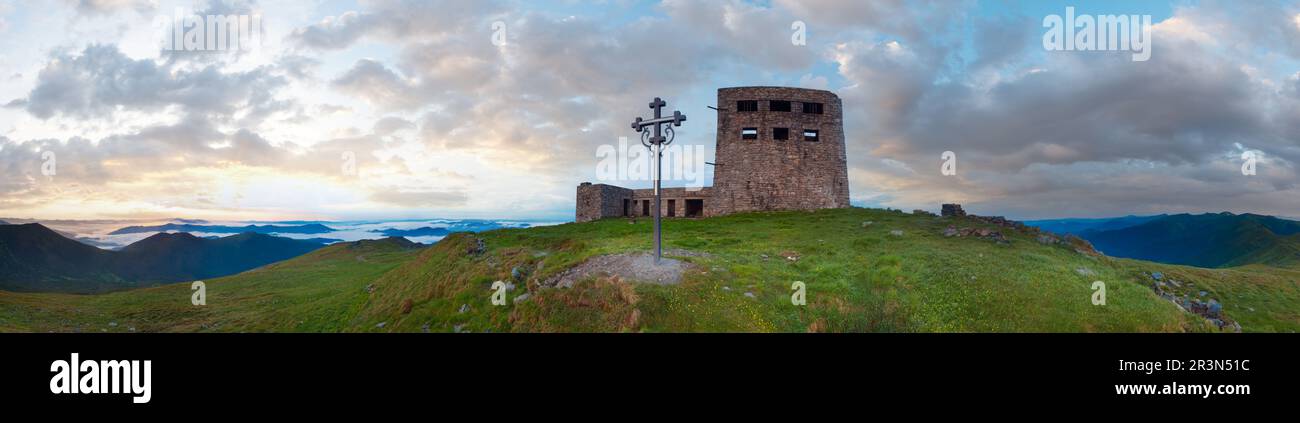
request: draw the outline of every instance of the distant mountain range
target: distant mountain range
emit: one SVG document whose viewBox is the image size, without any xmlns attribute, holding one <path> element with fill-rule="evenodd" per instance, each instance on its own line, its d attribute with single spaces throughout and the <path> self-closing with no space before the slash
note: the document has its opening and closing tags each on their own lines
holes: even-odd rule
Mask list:
<svg viewBox="0 0 1300 423">
<path fill-rule="evenodd" d="M 422 227 L 415 229 L 397 229 L 393 228 L 378 230 L 372 230 L 371 233 L 379 233 L 391 237 L 424 236 L 445 236 L 451 233 L 451 230 L 444 228 Z"/>
<path fill-rule="evenodd" d="M 217 277 L 234 274 L 301 255 L 323 247 L 319 243 L 278 237 L 255 233 L 246 233 L 215 239 L 200 238 L 187 233 L 159 233 L 116 251 L 103 250 L 71 239 L 39 224 L 0 225 L 0 290 L 87 293 Z"/>
<path fill-rule="evenodd" d="M 1089 241 L 1100 251 L 1111 256 L 1211 268 L 1258 264 L 1278 266 L 1300 266 L 1300 222 L 1269 216 L 1250 214 L 1236 214 L 1224 212 L 1194 215 L 1188 214 L 1149 216 L 1145 217 L 1130 216 L 1111 219 L 1067 219 L 1025 222 L 1052 232 L 1074 234 Z"/>
<path fill-rule="evenodd" d="M 137 233 L 166 232 L 172 231 L 177 232 L 224 233 L 232 234 L 253 233 L 265 234 L 276 233 L 309 234 L 318 234 L 334 232 L 335 229 L 317 223 L 300 225 L 256 225 L 236 226 L 210 225 L 183 223 L 169 223 L 164 225 L 146 226 L 128 226 L 109 233 L 109 235 L 116 235 Z"/>
<path fill-rule="evenodd" d="M 1081 219 L 1077 218 L 1028 221 L 1024 222 L 1028 225 L 1062 235 L 1079 235 L 1089 231 L 1101 231 L 1116 230 L 1139 225 L 1154 220 L 1166 217 L 1166 214 L 1151 216 L 1129 216 L 1110 218 Z"/>
</svg>

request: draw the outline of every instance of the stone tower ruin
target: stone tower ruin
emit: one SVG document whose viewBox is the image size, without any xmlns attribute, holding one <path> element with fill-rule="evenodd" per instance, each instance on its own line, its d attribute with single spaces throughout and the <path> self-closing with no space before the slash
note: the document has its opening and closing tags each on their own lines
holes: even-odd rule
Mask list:
<svg viewBox="0 0 1300 423">
<path fill-rule="evenodd" d="M 808 210 L 849 207 L 846 152 L 841 102 L 838 96 L 828 91 L 785 87 L 736 87 L 719 89 L 714 185 L 693 191 L 682 188 L 663 188 L 662 196 L 664 217 L 701 217 L 751 211 L 784 210 Z M 653 189 L 630 189 L 604 184 L 583 183 L 577 188 L 576 221 L 583 222 L 607 217 L 648 216 L 653 210 Z"/>
</svg>

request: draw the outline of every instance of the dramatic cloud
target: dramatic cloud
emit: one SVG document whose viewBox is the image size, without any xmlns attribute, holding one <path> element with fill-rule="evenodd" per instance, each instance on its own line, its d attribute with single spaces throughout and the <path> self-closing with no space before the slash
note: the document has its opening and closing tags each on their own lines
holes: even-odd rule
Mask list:
<svg viewBox="0 0 1300 423">
<path fill-rule="evenodd" d="M 67 3 L 72 4 L 79 13 L 96 15 L 99 14 L 110 14 L 125 11 L 132 11 L 140 13 L 145 13 L 156 9 L 157 5 L 155 0 L 63 0 Z"/>
<path fill-rule="evenodd" d="M 456 1 L 393 0 L 374 0 L 363 2 L 367 9 L 361 12 L 350 11 L 337 16 L 326 17 L 319 22 L 296 30 L 291 35 L 292 40 L 304 47 L 327 50 L 336 50 L 346 48 L 366 36 L 372 36 L 391 41 L 404 41 L 412 39 L 436 40 L 451 34 L 463 33 L 492 15 L 504 12 L 502 6 L 495 0 Z M 488 27 L 478 27 L 479 31 L 486 31 Z"/>
<path fill-rule="evenodd" d="M 154 112 L 170 106 L 178 106 L 187 113 L 216 113 L 230 116 L 242 108 L 261 108 L 271 106 L 273 92 L 285 84 L 284 79 L 264 67 L 241 73 L 225 73 L 216 65 L 190 70 L 158 65 L 151 59 L 134 60 L 124 55 L 115 46 L 91 45 L 78 53 L 56 55 L 39 73 L 37 85 L 28 98 L 13 104 L 21 105 L 34 116 L 44 119 L 57 115 L 85 119 L 106 118 L 121 109 Z"/>
<path fill-rule="evenodd" d="M 934 209 L 942 202 L 963 202 L 973 212 L 1024 218 L 1231 210 L 1296 216 L 1300 207 L 1300 7 L 1274 2 L 1201 2 L 1160 8 L 1149 5 L 1091 7 L 1086 13 L 1155 14 L 1151 60 L 1134 62 L 1129 52 L 1044 51 L 1042 15 L 1064 11 L 1032 4 L 1020 11 L 966 1 L 663 1 L 651 4 L 612 2 L 595 5 L 491 1 L 217 2 L 200 4 L 166 1 L 65 1 L 70 27 L 95 18 L 148 28 L 151 11 L 193 6 L 206 13 L 263 13 L 270 39 L 257 50 L 230 54 L 149 52 L 155 41 L 126 30 L 118 39 L 79 39 L 73 30 L 31 62 L 0 61 L 0 75 L 16 75 L 0 113 L 0 215 L 92 216 L 127 211 L 181 216 L 419 216 L 572 217 L 574 185 L 594 177 L 596 147 L 632 135 L 627 122 L 646 113 L 646 101 L 659 95 L 692 118 L 678 133 L 680 143 L 713 147 L 716 88 L 728 86 L 789 84 L 836 91 L 844 101 L 852 197 L 857 205 Z M 940 175 L 940 154 L 957 153 L 958 175 Z M 42 152 L 58 157 L 58 175 L 41 174 Z M 1257 175 L 1239 172 L 1245 152 L 1257 157 Z M 0 22 L 16 25 L 12 10 L 0 9 Z M 806 45 L 790 42 L 801 26 Z"/>
</svg>

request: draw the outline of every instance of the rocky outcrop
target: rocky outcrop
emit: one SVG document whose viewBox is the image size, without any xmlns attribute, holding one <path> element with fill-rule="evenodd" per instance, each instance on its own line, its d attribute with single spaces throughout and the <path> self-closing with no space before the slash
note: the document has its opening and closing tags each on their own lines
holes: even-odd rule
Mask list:
<svg viewBox="0 0 1300 423">
<path fill-rule="evenodd" d="M 966 227 L 958 229 L 956 226 L 949 225 L 942 234 L 946 237 L 976 237 L 993 241 L 999 244 L 1009 244 L 1010 242 L 1001 232 L 992 230 L 985 228 L 976 228 Z"/>
<path fill-rule="evenodd" d="M 952 219 L 957 222 L 966 222 L 981 223 L 998 227 L 1003 230 L 993 230 L 971 227 L 963 227 L 959 228 L 955 225 L 950 225 L 941 233 L 946 237 L 977 237 L 991 240 L 1001 244 L 1011 243 L 1009 239 L 1002 232 L 1019 232 L 1034 236 L 1039 243 L 1046 245 L 1061 245 L 1072 249 L 1081 254 L 1092 256 L 1100 256 L 1091 243 L 1074 235 L 1068 235 L 1063 238 L 1042 231 L 1038 228 L 1026 225 L 1021 222 L 1008 219 L 1002 216 L 983 216 L 968 214 L 963 210 L 960 204 L 943 204 L 941 214 L 946 219 Z"/>
<path fill-rule="evenodd" d="M 1238 333 L 1242 331 L 1241 325 L 1223 313 L 1223 305 L 1217 299 L 1209 298 L 1210 293 L 1204 290 L 1196 290 L 1194 281 L 1182 281 L 1167 277 L 1160 272 L 1152 272 L 1145 275 L 1151 279 L 1151 286 L 1154 292 L 1162 298 L 1173 303 L 1183 310 L 1198 315 L 1221 330 L 1229 330 Z"/>
</svg>

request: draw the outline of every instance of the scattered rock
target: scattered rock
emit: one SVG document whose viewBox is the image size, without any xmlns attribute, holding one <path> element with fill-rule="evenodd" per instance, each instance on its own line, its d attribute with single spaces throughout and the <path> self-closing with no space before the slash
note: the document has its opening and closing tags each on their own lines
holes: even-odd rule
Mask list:
<svg viewBox="0 0 1300 423">
<path fill-rule="evenodd" d="M 468 304 L 461 304 L 463 305 L 459 308 L 458 313 L 462 314 L 467 312 L 471 309 L 470 308 Z"/>
<path fill-rule="evenodd" d="M 365 288 L 365 289 L 368 293 L 372 293 L 374 292 L 376 288 L 374 284 L 368 284 Z"/>
<path fill-rule="evenodd" d="M 874 224 L 874 222 L 872 221 L 865 221 L 861 223 L 862 228 L 866 228 Z"/>
<path fill-rule="evenodd" d="M 377 326 L 374 327 L 381 329 L 385 327 L 387 323 L 388 322 L 381 322 L 375 325 Z"/>
<path fill-rule="evenodd" d="M 424 333 L 430 333 L 430 323 L 424 323 L 421 328 L 423 334 Z"/>
<path fill-rule="evenodd" d="M 890 230 L 890 235 L 898 237 L 904 236 L 904 232 L 901 230 Z"/>
<path fill-rule="evenodd" d="M 732 289 L 728 286 L 724 286 L 723 285 L 722 290 L 726 291 L 730 291 Z"/>
<path fill-rule="evenodd" d="M 1095 272 L 1088 268 L 1084 267 L 1080 267 L 1075 269 L 1076 273 L 1083 276 L 1090 276 L 1095 275 Z"/>
<path fill-rule="evenodd" d="M 948 237 L 975 237 L 982 238 L 994 241 L 1000 244 L 1006 244 L 1010 242 L 999 232 L 983 228 L 971 228 L 967 227 L 958 229 L 954 226 L 950 226 L 943 231 L 943 236 Z"/>
<path fill-rule="evenodd" d="M 466 251 L 467 255 L 480 255 L 485 252 L 486 248 L 485 242 L 480 238 L 475 237 L 469 244 Z"/>
<path fill-rule="evenodd" d="M 1211 299 L 1208 304 L 1208 311 L 1211 315 L 1215 316 L 1219 316 L 1222 310 L 1222 305 L 1215 300 Z"/>
<path fill-rule="evenodd" d="M 108 326 L 109 325 L 111 327 L 116 327 L 118 325 L 117 322 L 113 321 L 115 322 L 109 322 Z"/>
<path fill-rule="evenodd" d="M 750 292 L 745 292 L 744 295 L 752 299 L 756 298 L 756 296 L 754 293 Z"/>
<path fill-rule="evenodd" d="M 468 332 L 463 329 L 466 325 L 467 324 L 458 324 L 453 327 L 454 334 L 455 333 L 461 333 Z"/>
<path fill-rule="evenodd" d="M 1060 240 L 1054 236 L 1047 234 L 1039 234 L 1036 239 L 1041 244 L 1048 245 L 1052 245 L 1059 244 Z"/>
<path fill-rule="evenodd" d="M 527 269 L 523 268 L 520 266 L 514 266 L 511 271 L 511 276 L 514 282 L 523 282 L 528 274 Z"/>
<path fill-rule="evenodd" d="M 527 292 L 517 296 L 512 300 L 514 304 L 517 304 L 526 301 L 530 298 L 530 293 L 527 293 Z"/>
<path fill-rule="evenodd" d="M 798 260 L 801 257 L 799 253 L 794 251 L 784 251 L 779 254 L 785 258 L 789 261 L 794 262 Z"/>
<path fill-rule="evenodd" d="M 1202 301 L 1200 297 L 1207 297 L 1208 291 L 1195 291 L 1197 297 L 1193 298 L 1189 292 L 1183 292 L 1177 291 L 1185 284 L 1175 279 L 1169 278 L 1159 272 L 1152 272 L 1149 274 L 1152 279 L 1151 287 L 1156 294 L 1162 298 L 1173 303 L 1182 311 L 1194 314 L 1204 318 L 1208 322 L 1221 330 L 1228 330 L 1236 332 L 1241 332 L 1240 324 L 1227 316 L 1223 314 L 1223 305 L 1216 299 L 1211 298 L 1207 301 Z M 1189 287 L 1194 285 L 1191 281 L 1184 283 Z"/>
<path fill-rule="evenodd" d="M 1100 256 L 1101 254 L 1095 250 L 1094 246 L 1088 241 L 1074 235 L 1067 235 L 1064 240 L 1066 244 L 1074 248 L 1077 253 L 1090 256 Z"/>
</svg>

